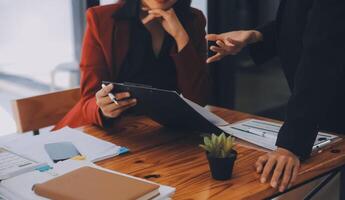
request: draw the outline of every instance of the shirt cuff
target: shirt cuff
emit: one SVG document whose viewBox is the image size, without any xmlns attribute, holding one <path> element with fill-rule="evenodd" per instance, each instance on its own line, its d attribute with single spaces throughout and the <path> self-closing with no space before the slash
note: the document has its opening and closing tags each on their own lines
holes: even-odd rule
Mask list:
<svg viewBox="0 0 345 200">
<path fill-rule="evenodd" d="M 92 99 L 88 100 L 88 104 L 87 109 L 90 110 L 90 116 L 92 116 L 91 119 L 92 123 L 101 127 L 104 127 L 104 125 L 102 117 L 100 112 L 99 107 L 96 103 L 96 99 L 94 96 Z"/>
<path fill-rule="evenodd" d="M 290 151 L 300 158 L 302 160 L 309 158 L 317 135 L 318 130 L 316 125 L 312 123 L 297 121 L 286 121 L 280 130 L 279 133 L 276 143 L 276 146 L 286 149 Z"/>
<path fill-rule="evenodd" d="M 256 64 L 259 65 L 263 64 L 269 60 L 277 55 L 276 40 L 276 26 L 275 21 L 272 22 L 267 24 L 256 28 L 257 31 L 261 33 L 263 37 L 262 41 L 258 42 L 248 45 L 250 54 Z"/>
<path fill-rule="evenodd" d="M 183 49 L 182 49 L 178 52 L 176 43 L 173 49 L 172 47 L 171 57 L 180 64 L 189 59 L 190 59 L 191 53 L 192 52 L 196 51 L 195 50 L 191 42 L 190 40 Z"/>
</svg>

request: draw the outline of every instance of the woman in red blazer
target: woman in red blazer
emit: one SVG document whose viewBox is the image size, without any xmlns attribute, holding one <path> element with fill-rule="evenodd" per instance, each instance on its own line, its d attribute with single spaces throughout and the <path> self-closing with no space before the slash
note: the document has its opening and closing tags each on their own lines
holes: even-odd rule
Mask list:
<svg viewBox="0 0 345 200">
<path fill-rule="evenodd" d="M 81 99 L 67 115 L 56 125 L 55 130 L 64 126 L 77 127 L 88 124 L 94 124 L 102 127 L 111 126 L 115 119 L 128 109 L 136 105 L 136 99 L 131 99 L 128 93 L 114 94 L 119 101 L 118 105 L 112 102 L 107 95 L 113 88 L 113 84 L 101 89 L 101 81 L 130 82 L 144 84 L 163 89 L 175 90 L 183 94 L 187 98 L 202 105 L 206 104 L 210 89 L 209 75 L 206 63 L 206 48 L 205 31 L 206 21 L 202 12 L 190 7 L 191 0 L 124 0 L 115 4 L 90 8 L 87 12 L 87 26 L 83 43 L 80 67 L 81 73 Z"/>
</svg>

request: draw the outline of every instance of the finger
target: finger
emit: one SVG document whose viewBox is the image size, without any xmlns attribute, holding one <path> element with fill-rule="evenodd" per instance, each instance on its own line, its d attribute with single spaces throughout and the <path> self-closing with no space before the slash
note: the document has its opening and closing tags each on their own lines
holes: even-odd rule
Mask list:
<svg viewBox="0 0 345 200">
<path fill-rule="evenodd" d="M 144 18 L 142 19 L 142 23 L 145 25 L 149 23 L 155 19 L 157 17 L 154 15 L 150 14 L 148 15 Z"/>
<path fill-rule="evenodd" d="M 268 156 L 266 155 L 264 156 L 260 156 L 259 158 L 255 164 L 257 173 L 262 173 L 263 168 L 268 159 Z"/>
<path fill-rule="evenodd" d="M 143 11 L 149 11 L 149 8 L 144 6 L 141 8 Z"/>
<path fill-rule="evenodd" d="M 221 60 L 223 57 L 223 55 L 219 53 L 217 53 L 217 54 L 209 58 L 208 58 L 206 62 L 209 63 L 215 62 Z"/>
<path fill-rule="evenodd" d="M 119 93 L 115 94 L 116 101 L 117 100 L 121 100 L 126 99 L 130 97 L 130 93 L 126 92 L 121 92 L 123 93 Z"/>
<path fill-rule="evenodd" d="M 224 44 L 221 40 L 217 40 L 216 43 L 217 45 L 223 49 L 228 50 L 229 48 L 226 44 L 225 46 L 225 42 Z"/>
<path fill-rule="evenodd" d="M 118 116 L 130 108 L 134 107 L 135 105 L 136 107 L 137 102 L 138 101 L 134 100 L 132 101 L 128 104 L 125 106 L 123 106 L 119 109 L 117 109 L 111 112 L 110 115 L 110 116 L 114 117 Z"/>
<path fill-rule="evenodd" d="M 290 183 L 294 183 L 297 177 L 300 165 L 298 162 L 296 165 L 295 163 L 295 166 L 293 168 L 293 172 L 292 177 Z"/>
<path fill-rule="evenodd" d="M 284 173 L 281 184 L 280 185 L 279 190 L 280 192 L 284 192 L 287 187 L 288 186 L 290 181 L 292 177 L 292 172 L 294 164 L 293 160 L 294 159 L 290 158 L 285 168 Z"/>
<path fill-rule="evenodd" d="M 212 51 L 216 53 L 225 54 L 226 54 L 226 51 L 223 49 L 219 47 L 215 46 L 211 46 L 210 49 Z"/>
<path fill-rule="evenodd" d="M 240 50 L 240 48 L 236 46 L 232 45 L 231 46 L 225 45 L 226 44 L 219 40 L 215 43 L 220 47 L 224 50 L 225 50 L 227 54 L 234 55 L 236 55 Z"/>
<path fill-rule="evenodd" d="M 166 19 L 167 17 L 168 19 L 169 15 L 167 12 L 160 9 L 152 9 L 154 10 L 149 10 L 149 14 L 154 14 L 152 15 L 160 16 Z"/>
<path fill-rule="evenodd" d="M 262 182 L 260 183 L 266 183 L 267 180 L 269 175 L 271 174 L 272 170 L 274 167 L 277 161 L 278 160 L 274 157 L 270 157 L 264 167 L 261 177 L 260 181 Z"/>
<path fill-rule="evenodd" d="M 212 41 L 216 41 L 221 39 L 219 35 L 215 34 L 207 34 L 205 38 L 207 39 L 205 40 Z"/>
<path fill-rule="evenodd" d="M 244 44 L 242 42 L 235 40 L 229 37 L 227 37 L 225 41 L 226 41 L 235 46 L 241 46 Z"/>
<path fill-rule="evenodd" d="M 227 39 L 223 40 L 223 42 L 228 46 L 235 47 L 235 45 L 227 40 Z"/>
<path fill-rule="evenodd" d="M 278 183 L 281 176 L 282 176 L 284 169 L 286 165 L 286 157 L 280 157 L 278 160 L 278 161 L 274 170 L 274 171 L 271 181 L 271 185 L 273 188 L 277 188 L 278 187 Z"/>
<path fill-rule="evenodd" d="M 110 97 L 106 96 L 104 97 L 97 98 L 96 103 L 98 106 L 102 108 L 103 107 L 113 103 L 113 102 Z"/>
<path fill-rule="evenodd" d="M 106 113 L 111 113 L 117 110 L 119 110 L 132 104 L 136 103 L 138 101 L 135 99 L 129 99 L 127 100 L 120 101 L 119 100 L 118 105 L 114 104 L 115 103 L 105 106 L 103 109 L 103 111 Z"/>
<path fill-rule="evenodd" d="M 114 88 L 113 84 L 109 84 L 103 88 L 96 93 L 96 97 L 104 97 L 108 95 L 113 89 Z"/>
<path fill-rule="evenodd" d="M 171 9 L 166 10 L 166 12 L 171 14 L 175 14 L 175 10 L 173 8 L 169 8 Z"/>
</svg>

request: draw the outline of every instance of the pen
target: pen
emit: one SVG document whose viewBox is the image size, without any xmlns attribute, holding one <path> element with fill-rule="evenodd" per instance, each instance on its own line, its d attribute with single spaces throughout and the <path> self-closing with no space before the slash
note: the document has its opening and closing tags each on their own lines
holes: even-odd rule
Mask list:
<svg viewBox="0 0 345 200">
<path fill-rule="evenodd" d="M 249 130 L 248 128 L 248 132 L 259 136 L 264 137 L 275 139 L 277 138 L 275 136 L 268 133 L 264 131 L 262 131 L 255 129 L 250 128 Z"/>
<path fill-rule="evenodd" d="M 268 138 L 273 139 L 275 140 L 276 138 L 277 137 L 271 134 L 268 134 L 268 133 L 253 129 L 251 129 L 245 130 L 240 128 L 234 127 L 230 127 L 233 129 L 244 132 L 252 134 L 258 136 Z"/>
<path fill-rule="evenodd" d="M 314 146 L 313 145 L 313 149 L 319 149 L 326 146 L 327 145 L 331 143 L 331 140 L 327 140 L 325 141 Z"/>
<path fill-rule="evenodd" d="M 119 105 L 117 99 L 116 101 L 116 97 L 111 93 L 108 93 L 109 98 L 117 105 Z M 104 84 L 102 84 L 102 88 L 105 88 L 107 86 Z"/>
</svg>

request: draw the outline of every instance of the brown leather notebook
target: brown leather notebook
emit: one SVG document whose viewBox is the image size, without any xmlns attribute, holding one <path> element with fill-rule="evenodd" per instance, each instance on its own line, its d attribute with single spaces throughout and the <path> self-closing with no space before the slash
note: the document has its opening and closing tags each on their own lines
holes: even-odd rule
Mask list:
<svg viewBox="0 0 345 200">
<path fill-rule="evenodd" d="M 55 200 L 97 200 L 95 199 L 104 200 L 149 200 L 159 195 L 159 185 L 149 183 L 128 177 L 121 175 L 111 173 L 90 167 L 83 167 L 76 170 L 51 180 L 41 184 L 37 184 L 32 188 L 36 194 L 43 197 Z"/>
</svg>

